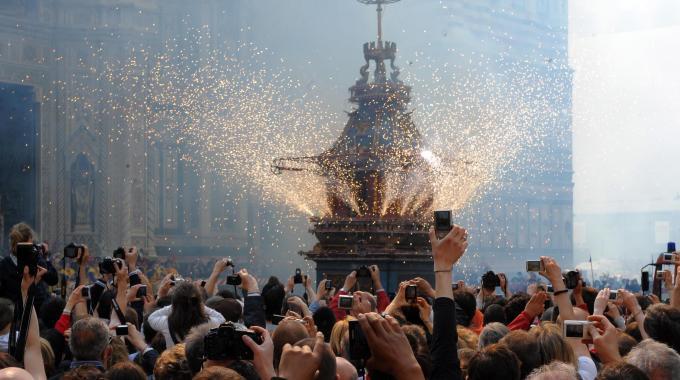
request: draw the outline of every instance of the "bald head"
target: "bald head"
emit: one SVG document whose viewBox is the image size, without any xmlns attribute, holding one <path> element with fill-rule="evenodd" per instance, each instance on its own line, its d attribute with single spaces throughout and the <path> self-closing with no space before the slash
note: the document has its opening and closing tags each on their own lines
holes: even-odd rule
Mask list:
<svg viewBox="0 0 680 380">
<path fill-rule="evenodd" d="M 356 368 L 346 359 L 342 357 L 336 357 L 336 371 L 338 380 L 358 380 L 358 374 Z"/>
<path fill-rule="evenodd" d="M 0 370 L 0 380 L 34 380 L 30 373 L 23 369 L 14 367 L 11 367 Z"/>
<path fill-rule="evenodd" d="M 309 337 L 307 330 L 303 324 L 295 320 L 285 319 L 279 323 L 272 335 L 272 339 L 274 346 L 274 365 L 276 369 L 278 366 L 284 345 L 288 343 L 292 345 L 299 341 Z"/>
</svg>

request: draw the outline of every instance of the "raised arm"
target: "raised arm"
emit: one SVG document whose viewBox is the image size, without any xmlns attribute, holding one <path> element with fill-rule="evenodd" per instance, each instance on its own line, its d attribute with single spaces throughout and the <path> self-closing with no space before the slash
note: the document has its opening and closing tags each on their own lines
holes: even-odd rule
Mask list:
<svg viewBox="0 0 680 380">
<path fill-rule="evenodd" d="M 46 376 L 41 350 L 38 321 L 37 314 L 31 305 L 31 318 L 27 332 L 26 343 L 23 360 L 25 369 L 32 375 L 34 379 L 45 380 Z M 28 293 L 30 286 L 39 282 L 43 275 L 48 271 L 44 268 L 40 267 L 36 276 L 34 277 L 29 274 L 28 267 L 25 267 L 21 285 L 22 298 L 24 305 L 28 297 Z"/>
<path fill-rule="evenodd" d="M 566 286 L 563 279 L 561 269 L 558 264 L 552 257 L 542 256 L 541 258 L 545 270 L 539 273 L 550 281 L 554 290 L 554 299 L 555 303 L 559 308 L 560 315 L 562 316 L 562 320 L 572 320 L 576 319 Z"/>
<path fill-rule="evenodd" d="M 468 245 L 466 230 L 458 226 L 454 226 L 442 240 L 437 238 L 434 228 L 431 228 L 429 233 L 431 242 L 435 276 L 435 301 L 433 307 L 434 313 L 433 332 L 431 350 L 431 355 L 433 364 L 430 379 L 463 379 L 457 354 L 457 334 L 455 320 L 455 303 L 453 298 L 452 281 L 452 268 L 464 253 Z"/>
<path fill-rule="evenodd" d="M 214 265 L 213 270 L 206 283 L 205 289 L 209 297 L 214 295 L 218 280 L 220 276 L 224 271 L 228 265 L 228 261 L 224 259 L 218 259 Z"/>
</svg>

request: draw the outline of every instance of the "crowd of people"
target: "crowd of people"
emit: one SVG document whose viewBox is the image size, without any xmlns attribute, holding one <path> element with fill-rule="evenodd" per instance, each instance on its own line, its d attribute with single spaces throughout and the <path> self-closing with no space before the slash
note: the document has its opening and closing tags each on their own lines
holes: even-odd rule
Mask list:
<svg viewBox="0 0 680 380">
<path fill-rule="evenodd" d="M 453 278 L 454 268 L 467 249 L 467 230 L 457 226 L 441 236 L 431 230 L 433 273 L 415 273 L 412 279 L 402 282 L 392 296 L 382 287 L 380 269 L 376 264 L 367 268 L 372 286 L 362 289 L 356 271 L 347 274 L 342 288 L 336 289 L 324 279 L 314 286 L 312 279 L 299 272 L 282 282 L 273 277 L 262 283 L 244 267 L 235 272 L 232 261 L 218 258 L 207 275 L 169 273 L 156 281 L 148 268 L 143 268 L 136 247 L 126 247 L 121 258 L 103 260 L 95 277 L 90 275 L 88 247 L 76 248 L 75 287 L 65 299 L 50 294 L 47 287 L 57 285 L 58 275 L 51 263 L 41 256 L 33 268 L 16 254 L 20 243 L 32 243 L 35 235 L 29 226 L 19 223 L 10 231 L 10 254 L 0 262 L 0 379 L 160 379 L 321 379 L 470 379 L 531 379 L 680 379 L 680 271 L 674 272 L 674 281 L 665 281 L 670 300 L 666 301 L 624 289 L 594 288 L 580 279 L 574 282 L 565 277 L 558 261 L 548 256 L 539 257 L 541 281 L 529 282 L 523 289 L 511 288 L 512 279 L 502 274 L 484 273 L 478 288 Z M 294 291 L 296 287 L 304 288 L 304 296 Z M 433 284 L 423 278 L 434 278 Z"/>
</svg>

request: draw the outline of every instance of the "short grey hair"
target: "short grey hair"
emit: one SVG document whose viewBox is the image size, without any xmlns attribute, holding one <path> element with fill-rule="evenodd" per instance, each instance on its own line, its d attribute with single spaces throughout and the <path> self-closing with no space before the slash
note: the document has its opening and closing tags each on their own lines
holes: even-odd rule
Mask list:
<svg viewBox="0 0 680 380">
<path fill-rule="evenodd" d="M 579 378 L 575 367 L 569 364 L 559 361 L 553 361 L 534 370 L 527 376 L 526 380 L 578 380 Z"/>
<path fill-rule="evenodd" d="M 628 363 L 640 368 L 644 372 L 651 378 L 657 376 L 661 376 L 665 378 L 676 378 L 680 377 L 680 355 L 667 345 L 656 341 L 652 339 L 646 339 L 633 348 L 623 359 Z"/>
<path fill-rule="evenodd" d="M 69 345 L 71 352 L 75 360 L 102 360 L 104 351 L 109 343 L 109 331 L 108 327 L 104 321 L 98 318 L 92 317 L 77 320 L 77 322 L 72 325 Z"/>
<path fill-rule="evenodd" d="M 510 332 L 509 328 L 503 324 L 498 322 L 493 322 L 486 325 L 483 329 L 479 337 L 478 348 L 481 349 L 489 345 L 497 343 L 506 335 Z"/>
</svg>

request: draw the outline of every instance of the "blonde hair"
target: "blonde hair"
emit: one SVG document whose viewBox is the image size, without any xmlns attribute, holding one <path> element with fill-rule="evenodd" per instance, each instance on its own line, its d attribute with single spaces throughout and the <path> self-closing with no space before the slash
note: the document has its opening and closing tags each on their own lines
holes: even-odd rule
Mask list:
<svg viewBox="0 0 680 380">
<path fill-rule="evenodd" d="M 348 358 L 348 355 L 345 355 L 345 347 L 346 343 L 345 338 L 349 338 L 349 320 L 354 320 L 355 318 L 348 316 L 346 319 L 338 321 L 333 326 L 329 343 L 335 355 L 339 357 L 344 357 Z"/>
<path fill-rule="evenodd" d="M 27 224 L 22 222 L 15 225 L 11 227 L 9 234 L 10 249 L 13 254 L 15 254 L 18 243 L 28 242 L 32 240 L 35 234 L 31 227 Z"/>
<path fill-rule="evenodd" d="M 46 373 L 48 377 L 54 375 L 55 371 L 55 355 L 50 343 L 44 338 L 40 338 L 40 342 L 41 354 L 43 361 Z"/>
<path fill-rule="evenodd" d="M 562 335 L 561 329 L 555 323 L 545 323 L 531 329 L 529 333 L 536 338 L 539 347 L 539 351 L 542 365 L 549 364 L 557 360 L 575 366 L 578 364 L 572 349 Z"/>
<path fill-rule="evenodd" d="M 477 351 L 479 338 L 472 330 L 457 324 L 458 342 L 458 349 L 467 348 Z"/>
<path fill-rule="evenodd" d="M 192 377 L 191 371 L 185 353 L 185 343 L 175 344 L 172 348 L 166 350 L 161 354 L 156 363 L 154 369 L 154 378 L 160 380 L 171 378 L 174 379 L 191 379 Z"/>
</svg>

